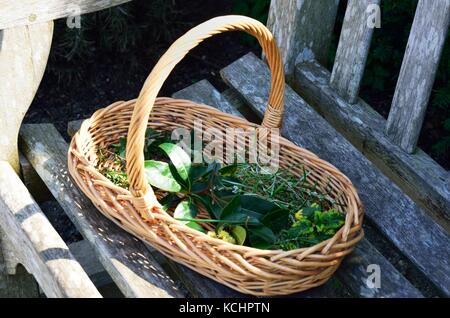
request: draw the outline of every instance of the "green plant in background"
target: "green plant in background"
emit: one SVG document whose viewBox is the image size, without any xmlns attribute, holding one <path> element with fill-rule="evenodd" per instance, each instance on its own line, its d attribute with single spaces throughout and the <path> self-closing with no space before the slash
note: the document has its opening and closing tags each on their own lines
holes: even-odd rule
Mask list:
<svg viewBox="0 0 450 318">
<path fill-rule="evenodd" d="M 375 29 L 371 46 L 371 51 L 368 58 L 362 85 L 369 88 L 374 91 L 383 92 L 388 88 L 392 89 L 395 87 L 397 78 L 394 74 L 399 71 L 402 61 L 414 15 L 417 4 L 417 0 L 396 1 L 388 0 L 381 2 L 382 24 L 381 29 Z"/>
<path fill-rule="evenodd" d="M 434 86 L 434 90 L 431 97 L 431 111 L 439 115 L 435 117 L 442 119 L 441 123 L 444 133 L 432 146 L 432 150 L 436 155 L 444 157 L 444 160 L 450 160 L 450 32 L 447 36 L 446 44 L 443 51 L 439 68 Z"/>
<path fill-rule="evenodd" d="M 450 115 L 449 118 L 445 119 L 443 126 L 446 135 L 440 138 L 440 140 L 433 145 L 432 148 L 435 153 L 439 155 L 444 155 L 450 151 Z"/>
<path fill-rule="evenodd" d="M 233 5 L 232 10 L 233 14 L 248 16 L 253 18 L 259 21 L 264 24 L 267 24 L 268 15 L 270 4 L 270 0 L 233 0 Z M 245 43 L 249 45 L 257 45 L 257 40 L 253 37 L 247 34 L 241 34 L 242 40 Z"/>
<path fill-rule="evenodd" d="M 157 191 L 166 192 L 160 202 L 165 210 L 172 211 L 173 217 L 191 228 L 206 233 L 210 236 L 233 244 L 246 245 L 266 249 L 280 248 L 287 250 L 314 245 L 333 236 L 344 223 L 345 215 L 333 208 L 337 203 L 325 193 L 320 193 L 316 186 L 310 186 L 307 182 L 307 172 L 300 178 L 286 169 L 280 169 L 274 174 L 262 174 L 258 164 L 232 164 L 223 166 L 217 162 L 196 164 L 191 162 L 191 157 L 179 146 L 169 141 L 169 134 L 147 129 L 144 153 L 145 173 L 149 184 Z M 112 145 L 106 150 L 99 150 L 99 156 L 103 161 L 112 160 L 119 167 L 125 165 L 123 158 L 126 147 L 126 139 L 121 137 L 117 143 Z M 119 186 L 128 186 L 127 174 L 120 169 L 102 169 L 103 175 Z M 211 224 L 216 224 L 215 229 L 211 229 Z M 104 156 L 106 152 L 110 153 L 110 157 Z M 200 212 L 199 207 L 205 212 Z"/>
<path fill-rule="evenodd" d="M 176 9 L 176 0 L 153 0 L 151 1 L 135 1 L 81 16 L 81 28 L 71 28 L 67 27 L 65 19 L 57 20 L 55 24 L 54 37 L 54 47 L 51 52 L 48 71 L 57 79 L 60 85 L 71 85 L 85 80 L 88 75 L 89 67 L 76 67 L 81 63 L 88 65 L 93 59 L 94 55 L 115 55 L 129 51 L 141 51 L 145 48 L 145 56 L 157 56 L 160 43 L 172 42 L 181 33 L 181 27 L 190 23 L 179 19 L 180 11 Z M 128 58 L 122 62 L 124 68 L 132 71 L 139 67 L 139 63 L 136 59 L 134 54 L 130 54 Z"/>
</svg>

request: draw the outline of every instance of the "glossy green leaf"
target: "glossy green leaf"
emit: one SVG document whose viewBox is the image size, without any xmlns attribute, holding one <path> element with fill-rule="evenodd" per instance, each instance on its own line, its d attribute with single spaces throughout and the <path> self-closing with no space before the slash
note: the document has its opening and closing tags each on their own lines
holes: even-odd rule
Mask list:
<svg viewBox="0 0 450 318">
<path fill-rule="evenodd" d="M 271 211 L 266 214 L 262 217 L 261 222 L 262 223 L 271 229 L 274 233 L 278 233 L 282 230 L 287 228 L 289 225 L 289 214 L 290 214 L 289 210 L 279 208 Z"/>
<path fill-rule="evenodd" d="M 189 179 L 193 182 L 205 177 L 211 172 L 213 167 L 212 165 L 194 164 L 192 164 L 189 173 Z"/>
<path fill-rule="evenodd" d="M 205 191 L 209 188 L 209 185 L 207 183 L 201 182 L 195 182 L 191 187 L 191 192 L 194 193 L 201 193 Z"/>
<path fill-rule="evenodd" d="M 189 200 L 185 200 L 181 202 L 180 202 L 176 208 L 173 215 L 175 219 L 193 219 L 197 216 L 198 210 L 196 206 L 191 202 Z"/>
<path fill-rule="evenodd" d="M 171 172 L 168 164 L 164 162 L 152 160 L 146 160 L 144 163 L 145 169 L 145 173 L 147 180 L 149 184 L 164 191 L 171 192 L 180 192 L 182 188 L 179 183 L 175 180 Z"/>
<path fill-rule="evenodd" d="M 264 226 L 259 226 L 261 227 L 252 227 L 251 229 L 251 233 L 268 242 L 269 243 L 273 243 L 276 239 L 276 237 L 274 233 L 268 227 Z"/>
<path fill-rule="evenodd" d="M 205 194 L 200 194 L 202 195 L 196 194 L 191 194 L 192 198 L 193 198 L 195 203 L 200 203 L 206 210 L 210 216 L 211 218 L 220 219 L 220 216 L 222 212 L 222 207 L 218 204 L 212 201 L 212 199 L 209 195 Z"/>
<path fill-rule="evenodd" d="M 206 231 L 202 226 L 195 222 L 187 222 L 185 225 L 191 228 L 201 232 L 204 233 L 206 233 Z"/>
<path fill-rule="evenodd" d="M 248 195 L 242 195 L 240 196 L 241 200 L 241 204 L 243 209 L 251 211 L 255 213 L 261 214 L 263 215 L 273 211 L 279 209 L 279 206 L 274 203 L 263 198 L 259 196 L 250 194 Z"/>
<path fill-rule="evenodd" d="M 159 201 L 162 206 L 164 210 L 168 210 L 172 208 L 177 205 L 180 200 L 180 198 L 174 193 L 169 193 L 169 194 L 165 196 L 160 200 Z"/>
<path fill-rule="evenodd" d="M 239 245 L 243 245 L 246 239 L 247 232 L 245 228 L 241 226 L 232 226 L 231 229 L 231 234 L 234 238 L 235 239 L 237 244 Z"/>
<path fill-rule="evenodd" d="M 171 143 L 164 143 L 159 145 L 159 149 L 160 148 L 167 154 L 179 175 L 184 181 L 188 180 L 189 172 L 191 165 L 191 160 L 188 154 L 179 146 L 175 144 Z"/>
<path fill-rule="evenodd" d="M 262 215 L 254 212 L 250 210 L 244 210 L 241 205 L 241 196 L 235 196 L 224 208 L 220 216 L 220 220 L 225 220 L 234 223 L 240 222 L 243 225 L 260 225 L 260 220 Z"/>
<path fill-rule="evenodd" d="M 195 219 L 198 213 L 198 210 L 196 206 L 189 200 L 185 200 L 178 204 L 178 205 L 175 210 L 173 215 L 175 219 L 178 219 L 187 226 L 202 232 L 206 231 L 197 223 L 193 221 L 187 221 L 190 220 Z"/>
</svg>

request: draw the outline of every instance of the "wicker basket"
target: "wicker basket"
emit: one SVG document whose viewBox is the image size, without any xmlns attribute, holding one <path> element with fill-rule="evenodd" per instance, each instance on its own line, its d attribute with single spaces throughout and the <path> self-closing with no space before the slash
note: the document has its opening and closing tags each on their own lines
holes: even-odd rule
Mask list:
<svg viewBox="0 0 450 318">
<path fill-rule="evenodd" d="M 264 250 L 231 244 L 192 229 L 173 218 L 161 208 L 154 193 L 145 178 L 143 149 L 146 129 L 150 127 L 161 130 L 170 130 L 180 127 L 192 128 L 194 119 L 202 119 L 204 128 L 214 127 L 223 131 L 228 127 L 241 128 L 260 127 L 245 120 L 190 101 L 156 97 L 162 85 L 176 64 L 193 48 L 205 39 L 221 32 L 239 30 L 244 31 L 256 37 L 264 50 L 272 75 L 271 91 L 266 113 L 262 123 L 262 127 L 279 127 L 282 121 L 284 92 L 284 75 L 280 54 L 272 35 L 264 25 L 255 20 L 241 16 L 226 16 L 212 19 L 192 29 L 176 41 L 161 58 L 145 82 L 138 99 L 125 102 L 120 101 L 95 112 L 91 118 L 85 121 L 72 140 L 68 154 L 69 171 L 76 183 L 104 215 L 124 229 L 150 244 L 166 256 L 206 276 L 241 292 L 256 295 L 279 295 L 299 292 L 325 283 L 336 270 L 344 257 L 352 251 L 355 245 L 363 236 L 362 226 L 363 210 L 358 196 L 350 180 L 333 166 L 307 151 L 280 137 L 280 167 L 300 166 L 310 172 L 309 182 L 318 184 L 320 188 L 331 187 L 333 196 L 340 204 L 342 212 L 346 213 L 345 225 L 331 238 L 311 247 L 288 251 L 276 250 Z M 129 190 L 116 186 L 98 171 L 103 164 L 97 154 L 98 147 L 104 147 L 117 142 L 121 136 L 127 136 L 126 167 L 130 184 Z M 293 168 L 294 173 L 301 175 L 304 170 Z"/>
</svg>

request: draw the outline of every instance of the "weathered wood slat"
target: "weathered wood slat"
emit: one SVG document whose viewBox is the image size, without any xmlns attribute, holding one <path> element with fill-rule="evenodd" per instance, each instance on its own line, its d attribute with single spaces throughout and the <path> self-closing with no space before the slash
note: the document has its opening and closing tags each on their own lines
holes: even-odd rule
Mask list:
<svg viewBox="0 0 450 318">
<path fill-rule="evenodd" d="M 285 64 L 285 72 L 287 77 L 290 78 L 294 72 L 295 61 L 298 56 L 305 60 L 315 59 L 326 65 L 328 54 L 328 49 L 330 44 L 338 6 L 340 0 L 323 0 L 319 1 L 303 0 L 296 1 L 271 1 L 267 25 L 273 34 L 281 51 L 283 60 Z"/>
<path fill-rule="evenodd" d="M 283 135 L 297 144 L 312 151 L 322 158 L 333 164 L 349 177 L 355 185 L 365 206 L 367 216 L 393 243 L 403 253 L 446 295 L 450 295 L 450 274 L 448 270 L 450 263 L 450 238 L 443 228 L 438 225 L 393 183 L 308 105 L 289 87 L 287 86 L 285 100 L 286 114 L 284 118 Z M 270 75 L 267 66 L 252 54 L 248 54 L 222 70 L 221 74 L 224 79 L 231 87 L 235 88 L 251 107 L 261 116 L 266 106 L 265 102 L 268 98 L 270 82 Z"/>
<path fill-rule="evenodd" d="M 39 296 L 39 291 L 38 284 L 32 275 L 28 273 L 24 267 L 19 264 L 17 266 L 17 259 L 12 250 L 12 244 L 8 241 L 6 236 L 0 227 L 0 298 L 34 298 Z M 9 258 L 13 257 L 13 264 Z"/>
<path fill-rule="evenodd" d="M 31 26 L 26 26 L 0 31 L 0 121 L 2 124 L 2 132 L 0 135 L 0 160 L 8 161 L 17 172 L 19 172 L 19 165 L 17 141 L 20 125 L 25 114 L 34 97 L 44 72 L 46 65 L 50 49 L 53 31 L 53 22 L 47 22 Z M 0 2 L 0 19 L 4 17 L 3 6 Z M 18 1 L 6 1 L 9 3 L 22 3 Z"/>
<path fill-rule="evenodd" d="M 394 96 L 386 127 L 386 133 L 392 140 L 408 153 L 413 153 L 416 148 L 427 106 L 439 64 L 440 57 L 443 49 L 450 22 L 450 0 L 419 0 L 414 20 L 408 42 Z"/>
<path fill-rule="evenodd" d="M 126 297 L 182 297 L 186 294 L 176 286 L 172 280 L 159 265 L 143 243 L 127 233 L 101 215 L 91 203 L 71 181 L 67 171 L 67 154 L 68 146 L 52 124 L 29 124 L 23 126 L 20 134 L 22 151 L 28 159 L 66 213 L 84 237 L 91 245 L 100 261 L 113 280 Z"/>
<path fill-rule="evenodd" d="M 29 162 L 22 153 L 19 153 L 19 159 L 21 175 L 21 178 L 24 184 L 36 202 L 40 203 L 41 202 L 47 201 L 52 199 L 52 196 L 48 189 L 42 181 L 39 176 Z"/>
<path fill-rule="evenodd" d="M 10 165 L 4 161 L 0 161 L 0 226 L 8 238 L 9 244 L 13 245 L 15 254 L 28 271 L 32 273 L 45 293 L 49 297 L 102 297 L 99 293 L 79 263 L 74 259 L 67 246 L 51 225 Z"/>
<path fill-rule="evenodd" d="M 349 0 L 342 28 L 333 68 L 331 79 L 331 84 L 346 101 L 353 104 L 357 99 L 368 55 L 374 27 L 368 22 L 371 12 L 367 12 L 367 8 L 371 5 L 379 5 L 380 0 Z"/>
<path fill-rule="evenodd" d="M 49 0 L 45 1 L 35 0 L 22 0 L 18 1 L 0 0 L 1 15 L 0 16 L 0 30 L 14 27 L 46 22 L 76 14 L 83 14 L 101 10 L 131 1 L 132 0 L 110 0 L 106 1 L 84 0 Z"/>
<path fill-rule="evenodd" d="M 86 240 L 82 240 L 77 242 L 69 244 L 68 247 L 70 251 L 74 257 L 80 264 L 89 276 L 92 281 L 97 287 L 101 287 L 108 284 L 112 283 L 112 280 L 105 270 L 95 254 L 95 252 L 90 245 Z"/>
<path fill-rule="evenodd" d="M 173 98 L 185 99 L 194 101 L 198 103 L 217 107 L 222 111 L 228 113 L 238 116 L 242 116 L 241 115 L 238 110 L 225 99 L 207 80 L 202 80 L 188 87 L 177 92 L 172 95 Z"/>
<path fill-rule="evenodd" d="M 359 297 L 372 298 L 423 298 L 422 293 L 418 290 L 390 263 L 367 239 L 363 239 L 358 244 L 350 256 L 346 257 L 335 275 L 347 285 L 349 289 L 355 292 Z M 379 266 L 380 272 L 380 288 L 374 288 L 367 283 L 371 282 L 368 271 L 371 265 L 375 265 Z"/>
<path fill-rule="evenodd" d="M 423 151 L 419 149 L 412 155 L 406 153 L 399 147 L 391 142 L 384 133 L 386 120 L 360 98 L 355 105 L 349 104 L 337 94 L 333 88 L 329 85 L 330 73 L 316 62 L 309 62 L 296 65 L 294 88 L 298 93 L 324 117 L 357 148 L 416 202 L 426 210 L 438 222 L 450 232 L 450 186 L 446 185 L 447 172 Z"/>
</svg>

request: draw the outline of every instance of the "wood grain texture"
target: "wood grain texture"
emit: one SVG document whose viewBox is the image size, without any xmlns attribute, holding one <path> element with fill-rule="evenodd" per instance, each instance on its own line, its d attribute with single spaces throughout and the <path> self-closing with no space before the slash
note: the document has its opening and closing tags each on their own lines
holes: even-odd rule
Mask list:
<svg viewBox="0 0 450 318">
<path fill-rule="evenodd" d="M 349 177 L 356 187 L 365 206 L 366 215 L 389 240 L 407 257 L 446 295 L 450 295 L 450 274 L 448 270 L 450 263 L 450 236 L 380 171 L 308 105 L 288 86 L 285 92 L 285 108 L 284 125 L 282 131 L 283 135 L 298 145 L 307 149 L 333 164 Z M 252 54 L 248 54 L 222 70 L 221 75 L 227 83 L 238 91 L 245 100 L 259 115 L 263 114 L 269 90 L 270 75 L 266 65 Z"/>
<path fill-rule="evenodd" d="M 21 178 L 24 184 L 36 202 L 40 203 L 46 201 L 51 200 L 52 196 L 50 192 L 34 169 L 26 158 L 22 153 L 19 153 L 20 173 Z"/>
<path fill-rule="evenodd" d="M 331 78 L 331 84 L 346 101 L 353 104 L 357 99 L 368 55 L 373 32 L 373 28 L 367 22 L 370 17 L 371 12 L 367 12 L 367 8 L 371 5 L 379 5 L 380 0 L 350 0 L 348 3 L 338 45 Z"/>
<path fill-rule="evenodd" d="M 362 100 L 358 99 L 357 104 L 351 105 L 338 95 L 329 83 L 330 73 L 316 62 L 307 62 L 296 66 L 294 87 L 298 93 L 357 148 L 366 156 L 387 176 L 392 180 L 409 196 L 429 213 L 437 222 L 450 231 L 450 188 L 445 181 L 448 175 L 447 171 L 420 149 L 413 154 L 408 154 L 390 140 L 384 133 L 386 121 L 383 117 Z"/>
<path fill-rule="evenodd" d="M 34 97 L 44 72 L 46 65 L 50 49 L 53 31 L 53 22 L 47 22 L 30 26 L 26 26 L 0 31 L 0 121 L 2 124 L 0 138 L 0 160 L 8 161 L 17 172 L 19 172 L 19 165 L 17 141 L 19 128 L 26 112 Z M 2 14 L 0 16 L 3 17 L 3 6 L 0 4 Z M 7 1 L 10 3 L 20 3 L 17 1 Z"/>
<path fill-rule="evenodd" d="M 303 59 L 315 59 L 326 65 L 328 54 L 328 49 L 330 44 L 338 6 L 340 0 L 324 0 L 318 1 L 304 0 L 290 1 L 271 1 L 267 25 L 273 34 L 281 51 L 283 60 L 285 64 L 285 72 L 289 82 L 294 72 L 295 61 L 299 55 Z"/>
<path fill-rule="evenodd" d="M 35 0 L 22 0 L 18 1 L 4 0 L 0 0 L 1 15 L 0 16 L 0 30 L 19 26 L 23 26 L 46 22 L 65 17 L 74 15 L 75 12 L 81 14 L 102 10 L 114 6 L 131 1 L 131 0 L 106 0 L 101 1 L 91 0 L 49 0 L 45 1 Z"/>
<path fill-rule="evenodd" d="M 90 243 L 100 261 L 113 280 L 126 297 L 182 297 L 186 294 L 179 289 L 155 260 L 144 244 L 118 227 L 101 215 L 91 203 L 71 181 L 67 171 L 67 155 L 68 145 L 52 124 L 29 124 L 23 126 L 20 134 L 23 152 L 52 193 L 58 202 L 86 240 Z"/>
<path fill-rule="evenodd" d="M 225 99 L 207 80 L 202 80 L 177 92 L 172 95 L 173 98 L 184 99 L 195 101 L 198 103 L 208 105 L 214 106 L 224 112 L 235 115 L 241 117 L 241 115 L 238 110 Z"/>
<path fill-rule="evenodd" d="M 427 106 L 435 78 L 450 22 L 450 0 L 437 0 L 431 1 L 419 0 L 414 20 L 408 42 L 394 96 L 386 127 L 386 134 L 397 144 L 408 153 L 413 153 L 416 148 Z"/>
<path fill-rule="evenodd" d="M 3 160 L 0 164 L 0 225 L 8 239 L 9 243 L 13 245 L 15 254 L 28 271 L 32 273 L 45 293 L 47 297 L 101 297 L 99 293 L 79 263 L 74 259 L 67 246 L 49 222 L 10 165 Z"/>
<path fill-rule="evenodd" d="M 8 239 L 4 231 L 0 228 L 0 252 L 2 255 L 2 272 L 8 275 L 15 275 L 18 265 L 20 265 L 20 261 L 18 257 L 18 252 L 14 251 L 14 246 Z"/>
<path fill-rule="evenodd" d="M 14 251 L 13 243 L 12 245 L 7 238 L 0 226 L 0 298 L 32 298 L 39 297 L 39 292 L 38 285 L 32 274 L 29 274 L 25 268 L 21 265 Z"/>
<path fill-rule="evenodd" d="M 85 240 L 80 240 L 82 241 L 75 242 L 68 245 L 70 251 L 74 257 L 80 264 L 92 281 L 98 288 L 112 283 L 112 279 L 105 270 L 103 266 L 99 261 L 94 251 L 89 243 Z"/>
<path fill-rule="evenodd" d="M 27 270 L 20 265 L 15 275 L 10 275 L 3 272 L 1 268 L 2 266 L 2 256 L 0 250 L 0 298 L 34 298 L 39 297 L 39 290 L 38 285 L 33 276 L 26 271 Z"/>
<path fill-rule="evenodd" d="M 339 278 L 343 280 L 350 289 L 356 292 L 359 297 L 370 298 L 423 298 L 422 293 L 407 280 L 367 239 L 363 239 L 356 247 L 350 257 L 345 258 L 341 266 L 336 273 Z M 369 285 L 370 265 L 378 265 L 380 270 L 380 288 L 373 288 Z"/>
</svg>

